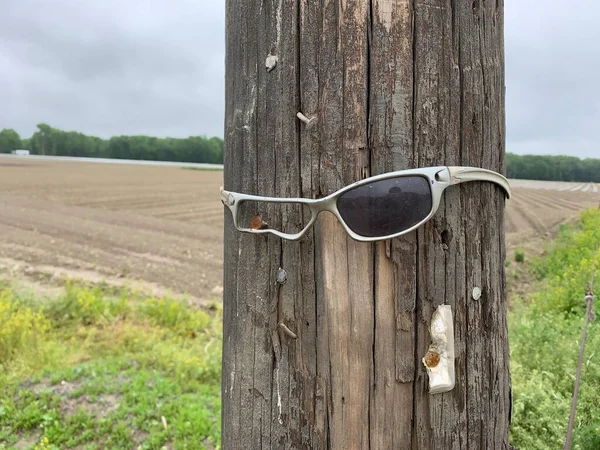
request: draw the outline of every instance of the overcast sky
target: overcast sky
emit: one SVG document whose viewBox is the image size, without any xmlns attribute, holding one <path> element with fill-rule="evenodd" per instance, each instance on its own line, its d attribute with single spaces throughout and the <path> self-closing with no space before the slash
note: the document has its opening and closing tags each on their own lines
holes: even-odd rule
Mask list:
<svg viewBox="0 0 600 450">
<path fill-rule="evenodd" d="M 23 136 L 29 137 L 40 121 L 62 129 L 75 130 L 104 137 L 121 134 L 143 134 L 161 136 L 222 135 L 224 107 L 224 0 L 0 0 L 0 128 L 14 128 Z M 600 71 L 600 29 L 597 25 L 600 3 L 594 0 L 580 0 L 575 8 L 560 0 L 506 0 L 505 23 L 507 110 L 507 150 L 515 153 L 562 154 L 599 157 L 600 100 L 597 81 Z"/>
</svg>

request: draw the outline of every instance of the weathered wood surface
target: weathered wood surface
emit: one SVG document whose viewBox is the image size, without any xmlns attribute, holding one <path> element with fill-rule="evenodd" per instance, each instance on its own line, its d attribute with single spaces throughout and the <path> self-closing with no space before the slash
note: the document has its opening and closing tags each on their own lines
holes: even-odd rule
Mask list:
<svg viewBox="0 0 600 450">
<path fill-rule="evenodd" d="M 358 243 L 348 237 L 332 215 L 322 214 L 309 236 L 298 243 L 236 232 L 228 210 L 225 214 L 223 409 L 223 449 L 309 448 L 314 449 L 507 449 L 510 406 L 504 268 L 504 199 L 501 190 L 490 183 L 467 183 L 447 189 L 436 217 L 416 232 L 388 242 Z M 225 187 L 230 190 L 269 196 L 320 197 L 366 176 L 393 170 L 434 165 L 473 165 L 504 172 L 504 84 L 503 1 L 309 0 L 227 0 Z M 434 309 L 444 302 L 452 306 L 455 319 L 456 389 L 434 397 L 427 393 L 427 374 L 421 361 L 429 344 L 429 324 Z M 289 226 L 302 221 L 300 214 L 269 208 L 261 212 L 271 225 Z M 286 270 L 289 278 L 283 286 L 275 281 L 278 267 Z M 316 119 L 308 126 L 297 119 L 297 111 Z M 276 68 L 266 70 L 267 56 L 277 56 Z M 475 286 L 484 293 L 476 302 L 470 295 Z M 278 325 L 282 321 L 295 338 Z"/>
</svg>

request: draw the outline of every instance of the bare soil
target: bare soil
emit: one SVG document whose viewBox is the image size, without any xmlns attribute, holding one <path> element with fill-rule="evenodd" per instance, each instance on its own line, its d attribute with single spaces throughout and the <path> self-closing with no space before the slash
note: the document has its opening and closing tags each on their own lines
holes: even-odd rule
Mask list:
<svg viewBox="0 0 600 450">
<path fill-rule="evenodd" d="M 222 172 L 190 170 L 182 168 L 71 162 L 29 162 L 24 159 L 6 161 L 2 158 L 0 166 L 0 273 L 9 271 L 37 274 L 37 278 L 59 279 L 76 278 L 94 282 L 104 280 L 118 284 L 130 283 L 161 293 L 167 292 L 182 293 L 201 299 L 213 298 L 220 288 L 222 273 L 222 240 L 223 208 L 219 199 L 219 187 L 222 183 Z"/>
<path fill-rule="evenodd" d="M 28 161 L 24 158 L 1 157 L 0 162 L 0 274 L 21 275 L 40 283 L 57 282 L 73 278 L 116 285 L 127 285 L 161 295 L 166 293 L 185 294 L 200 301 L 219 298 L 222 291 L 223 208 L 219 199 L 219 187 L 222 183 L 222 172 L 191 170 L 182 168 L 73 162 Z M 573 219 L 584 208 L 600 205 L 599 185 L 511 180 L 514 195 L 506 204 L 506 233 L 509 250 L 535 238 L 538 243 L 555 231 L 558 224 Z"/>
<path fill-rule="evenodd" d="M 506 239 L 508 248 L 513 248 L 533 238 L 548 238 L 556 232 L 558 225 L 576 218 L 583 209 L 600 206 L 600 193 L 597 185 L 590 183 L 573 183 L 519 180 L 511 180 L 513 197 L 507 201 L 505 218 L 506 224 Z"/>
</svg>

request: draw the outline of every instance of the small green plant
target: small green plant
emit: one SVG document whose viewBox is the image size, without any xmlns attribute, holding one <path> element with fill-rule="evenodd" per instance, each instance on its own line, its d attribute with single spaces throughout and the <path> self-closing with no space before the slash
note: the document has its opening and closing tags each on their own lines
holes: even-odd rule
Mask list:
<svg viewBox="0 0 600 450">
<path fill-rule="evenodd" d="M 44 314 L 52 321 L 54 326 L 58 328 L 71 325 L 73 323 L 79 323 L 83 325 L 91 325 L 121 320 L 131 313 L 132 309 L 127 292 L 116 293 L 112 296 L 107 295 L 101 286 L 91 287 L 73 283 L 67 283 L 65 295 L 48 302 L 43 308 Z"/>
<path fill-rule="evenodd" d="M 39 444 L 34 447 L 34 450 L 52 450 L 56 447 L 51 446 L 49 441 L 48 438 L 44 436 L 39 443 Z"/>
<path fill-rule="evenodd" d="M 199 332 L 207 327 L 210 321 L 210 316 L 206 312 L 199 310 L 194 310 L 182 302 L 167 298 L 150 298 L 138 306 L 139 313 L 153 324 L 170 329 L 177 332 L 182 335 L 193 337 Z"/>
<path fill-rule="evenodd" d="M 515 261 L 518 263 L 523 263 L 525 259 L 525 255 L 523 251 L 519 249 L 518 249 L 516 250 L 515 251 Z"/>
</svg>

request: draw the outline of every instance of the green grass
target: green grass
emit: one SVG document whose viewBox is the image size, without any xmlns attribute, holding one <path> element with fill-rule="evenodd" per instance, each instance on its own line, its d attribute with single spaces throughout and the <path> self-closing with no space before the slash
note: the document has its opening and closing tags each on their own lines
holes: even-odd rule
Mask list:
<svg viewBox="0 0 600 450">
<path fill-rule="evenodd" d="M 220 448 L 220 414 L 221 320 L 219 307 L 210 312 L 193 309 L 178 301 L 141 296 L 125 292 L 111 296 L 101 289 L 70 285 L 60 298 L 41 301 L 30 295 L 17 294 L 4 284 L 0 287 L 0 449 L 19 448 L 57 449 L 70 448 L 92 449 L 127 448 L 160 449 L 164 447 L 180 449 Z"/>
<path fill-rule="evenodd" d="M 580 222 L 574 226 L 562 226 L 557 238 L 549 248 L 546 255 L 530 262 L 531 268 L 538 278 L 539 283 L 537 291 L 526 298 L 514 300 L 509 317 L 509 338 L 511 357 L 511 372 L 513 387 L 513 421 L 511 429 L 511 442 L 519 449 L 527 450 L 563 448 L 567 428 L 585 309 L 584 297 L 593 272 L 597 267 L 596 286 L 597 293 L 600 277 L 600 251 L 596 248 L 600 241 L 600 210 L 588 210 L 581 215 Z M 600 326 L 597 321 L 589 325 L 574 434 L 573 449 L 600 449 L 600 356 L 597 352 L 600 347 Z"/>
<path fill-rule="evenodd" d="M 184 449 L 220 448 L 220 421 L 221 313 L 219 307 L 210 312 L 193 309 L 175 300 L 140 296 L 129 292 L 69 285 L 64 295 L 50 300 L 15 291 L 0 281 L 0 448 L 79 449 L 169 448 Z M 513 406 L 511 441 L 520 450 L 562 448 L 566 432 L 585 306 L 583 298 L 594 267 L 600 269 L 600 210 L 590 210 L 582 214 L 579 225 L 562 227 L 559 235 L 541 259 L 528 259 L 527 263 L 538 279 L 538 290 L 526 298 L 513 300 L 509 320 Z M 592 322 L 589 329 L 577 415 L 573 449 L 600 449 L 600 354 L 600 323 Z"/>
</svg>

